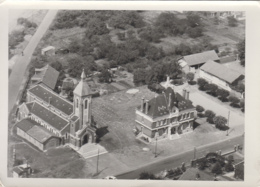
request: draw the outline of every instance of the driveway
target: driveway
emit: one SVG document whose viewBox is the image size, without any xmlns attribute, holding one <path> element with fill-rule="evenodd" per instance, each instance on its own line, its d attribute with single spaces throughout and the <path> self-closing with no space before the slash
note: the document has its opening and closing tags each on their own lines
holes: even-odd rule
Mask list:
<svg viewBox="0 0 260 187">
<path fill-rule="evenodd" d="M 190 93 L 190 100 L 193 102 L 194 106 L 199 105 L 203 106 L 205 109 L 206 110 L 211 110 L 215 112 L 217 114 L 215 115 L 220 115 L 224 117 L 228 118 L 228 114 L 230 110 L 229 125 L 231 127 L 236 127 L 234 126 L 244 125 L 244 116 L 240 114 L 240 111 L 235 111 L 240 109 L 237 109 L 231 110 L 224 104 L 219 103 L 213 100 L 216 98 L 209 99 L 211 98 L 208 98 L 213 96 L 206 96 L 199 91 L 195 91 Z"/>
</svg>

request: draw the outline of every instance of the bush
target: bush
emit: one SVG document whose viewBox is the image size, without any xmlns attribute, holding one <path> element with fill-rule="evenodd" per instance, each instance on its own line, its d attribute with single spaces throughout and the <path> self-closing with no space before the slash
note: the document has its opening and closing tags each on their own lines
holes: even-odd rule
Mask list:
<svg viewBox="0 0 260 187">
<path fill-rule="evenodd" d="M 188 81 L 189 82 L 193 81 L 195 76 L 194 73 L 190 72 L 186 74 L 186 77 Z"/>
<path fill-rule="evenodd" d="M 204 79 L 202 78 L 198 78 L 197 83 L 199 86 L 199 87 L 200 90 L 204 90 L 206 85 L 209 83 Z"/>
<path fill-rule="evenodd" d="M 225 117 L 221 116 L 217 116 L 213 118 L 213 121 L 216 127 L 217 128 L 221 130 L 227 130 L 229 127 L 226 126 L 227 122 L 227 119 Z"/>
<path fill-rule="evenodd" d="M 232 103 L 230 105 L 237 108 L 241 106 L 237 104 L 241 101 L 236 97 L 234 96 L 230 96 L 229 99 L 229 101 Z"/>
<path fill-rule="evenodd" d="M 217 174 L 221 174 L 222 172 L 222 168 L 219 162 L 218 162 L 216 163 L 215 163 L 211 171 L 212 173 Z"/>
<path fill-rule="evenodd" d="M 198 105 L 197 105 L 196 108 L 197 112 L 203 113 L 202 112 L 205 110 L 202 106 Z"/>
</svg>

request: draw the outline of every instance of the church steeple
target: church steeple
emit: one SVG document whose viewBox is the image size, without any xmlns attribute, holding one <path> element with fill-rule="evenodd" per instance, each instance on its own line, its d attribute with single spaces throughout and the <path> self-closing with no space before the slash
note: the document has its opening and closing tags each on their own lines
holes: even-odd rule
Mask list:
<svg viewBox="0 0 260 187">
<path fill-rule="evenodd" d="M 86 81 L 86 76 L 84 70 L 84 68 L 81 75 L 81 79 L 80 81 L 76 87 L 73 92 L 75 96 L 76 95 L 77 95 L 81 97 L 89 95 L 93 94 L 92 93 L 90 88 Z"/>
<path fill-rule="evenodd" d="M 86 76 L 84 70 L 84 68 L 81 75 L 81 79 L 76 87 L 73 92 L 74 94 L 74 114 L 79 117 L 80 125 L 81 128 L 85 125 L 91 124 L 91 101 L 92 93 L 90 88 L 88 84 L 87 85 Z"/>
</svg>

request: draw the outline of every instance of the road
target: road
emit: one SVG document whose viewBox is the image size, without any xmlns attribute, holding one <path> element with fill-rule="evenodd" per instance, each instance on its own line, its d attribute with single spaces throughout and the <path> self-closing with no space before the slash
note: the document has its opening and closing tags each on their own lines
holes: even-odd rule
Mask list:
<svg viewBox="0 0 260 187">
<path fill-rule="evenodd" d="M 137 169 L 121 174 L 116 175 L 117 179 L 137 179 L 142 172 L 146 171 L 150 173 L 157 173 L 166 169 L 170 169 L 178 167 L 184 162 L 185 162 L 187 166 L 188 163 L 186 162 L 188 162 L 194 158 L 194 154 L 196 158 L 197 158 L 201 157 L 209 152 L 213 152 L 221 150 L 223 154 L 224 153 L 234 149 L 234 145 L 243 145 L 244 140 L 244 136 L 238 136 L 225 141 L 215 143 L 199 147 L 196 148 L 196 151 L 192 150 L 185 152 L 169 157 L 165 159 L 159 160 L 156 162 L 147 165 Z M 159 158 L 154 158 L 157 159 Z"/>
<path fill-rule="evenodd" d="M 24 82 L 25 76 L 24 78 L 25 72 L 27 67 L 30 62 L 32 55 L 36 47 L 49 27 L 55 17 L 57 13 L 57 10 L 49 10 L 48 12 L 39 26 L 37 30 L 33 36 L 24 50 L 24 56 L 18 56 L 17 60 L 12 69 L 12 71 L 9 77 L 9 89 L 8 96 L 9 94 L 8 103 L 8 113 L 10 113 L 17 101 L 17 99 L 19 95 L 20 90 L 22 90 L 22 87 Z"/>
</svg>

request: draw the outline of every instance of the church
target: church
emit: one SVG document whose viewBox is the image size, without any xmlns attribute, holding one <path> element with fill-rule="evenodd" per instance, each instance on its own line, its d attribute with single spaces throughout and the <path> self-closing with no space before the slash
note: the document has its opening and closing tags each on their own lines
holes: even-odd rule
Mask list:
<svg viewBox="0 0 260 187">
<path fill-rule="evenodd" d="M 17 134 L 31 143 L 42 151 L 63 145 L 68 145 L 74 149 L 78 149 L 83 145 L 87 143 L 95 143 L 96 139 L 96 126 L 91 112 L 92 94 L 91 90 L 86 80 L 86 76 L 83 69 L 80 81 L 73 91 L 74 96 L 73 103 L 63 98 L 42 82 L 33 86 L 27 90 L 27 102 L 23 103 L 18 107 L 17 116 L 17 122 L 15 126 L 17 131 Z"/>
</svg>

